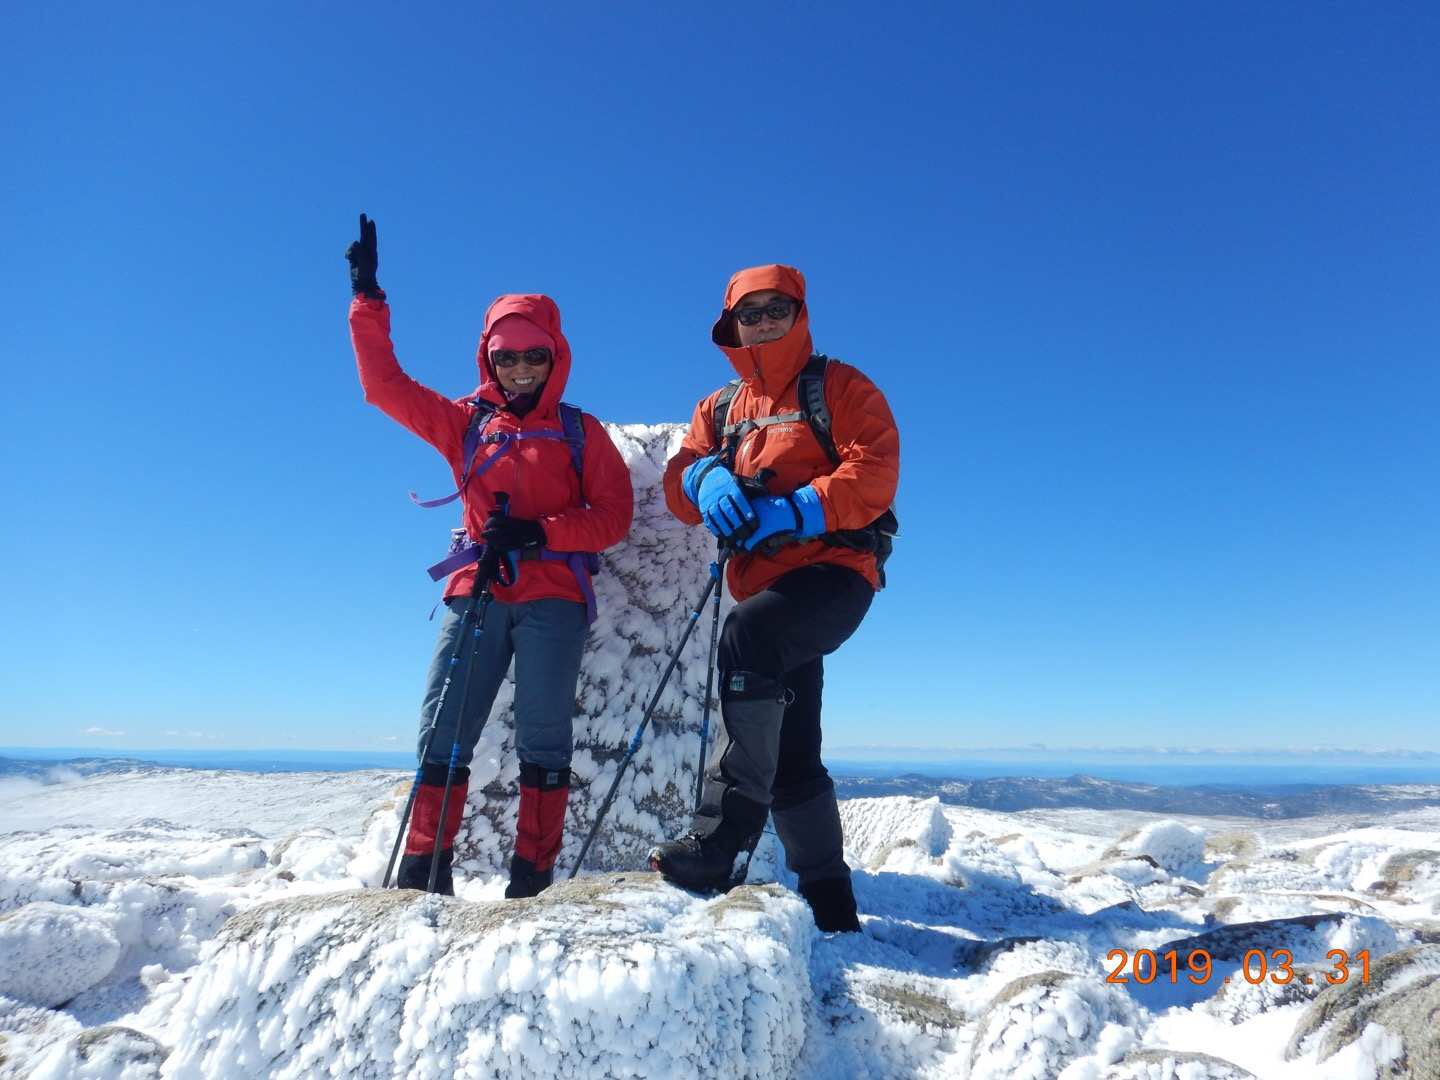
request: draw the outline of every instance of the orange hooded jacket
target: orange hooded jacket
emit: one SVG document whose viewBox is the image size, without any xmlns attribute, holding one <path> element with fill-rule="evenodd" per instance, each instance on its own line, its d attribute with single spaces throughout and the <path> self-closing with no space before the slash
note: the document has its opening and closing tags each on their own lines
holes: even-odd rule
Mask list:
<svg viewBox="0 0 1440 1080">
<path fill-rule="evenodd" d="M 788 494 L 810 483 L 821 498 L 827 531 L 865 528 L 892 504 L 899 476 L 899 434 L 885 397 L 864 374 L 847 364 L 832 360 L 826 367 L 824 391 L 832 419 L 832 434 L 842 462 L 834 466 L 805 420 L 763 427 L 750 432 L 739 444 L 734 472 L 749 477 L 763 468 L 774 471 L 766 487 L 773 494 Z M 723 309 L 711 337 L 743 380 L 728 407 L 728 424 L 798 411 L 798 377 L 814 351 L 808 323 L 803 274 L 788 266 L 768 265 L 740 271 L 728 282 Z M 851 568 L 879 589 L 874 555 L 813 540 L 785 545 L 772 555 L 738 552 L 729 562 L 727 580 L 733 596 L 740 601 L 760 591 L 787 572 L 810 564 L 831 563 Z M 720 388 L 698 403 L 680 450 L 668 462 L 664 478 L 667 505 L 675 517 L 688 524 L 699 524 L 702 516 L 682 490 L 682 475 L 691 462 L 720 450 L 713 429 L 714 408 Z M 731 310 L 746 293 L 774 289 L 802 302 L 794 324 L 784 338 L 750 347 L 739 346 Z"/>
<path fill-rule="evenodd" d="M 513 517 L 539 520 L 544 528 L 549 549 L 560 552 L 599 552 L 621 541 L 629 530 L 634 508 L 629 469 L 598 419 L 584 413 L 583 492 L 566 443 L 549 437 L 517 441 L 484 475 L 473 475 L 496 446 L 482 446 L 463 494 L 463 523 L 472 538 L 479 538 L 499 490 L 511 494 L 510 511 Z M 349 312 L 351 336 L 365 399 L 439 450 L 450 465 L 458 486 L 464 463 L 463 445 L 472 410 L 466 403 L 475 393 L 454 401 L 414 380 L 400 368 L 389 334 L 390 311 L 383 299 L 355 298 Z M 558 407 L 570 372 L 571 354 L 554 300 L 542 295 L 507 294 L 498 298 L 487 310 L 476 359 L 481 379 L 477 394 L 503 407 L 507 400 L 488 358 L 487 341 L 493 325 L 506 315 L 520 314 L 548 333 L 556 343 L 552 369 L 535 407 L 522 418 L 502 407 L 492 415 L 487 434 L 561 428 Z M 553 597 L 581 602 L 585 599 L 572 571 L 563 562 L 523 561 L 514 586 L 494 585 L 494 597 L 508 604 Z M 455 572 L 446 583 L 445 597 L 470 593 L 476 568 L 472 565 Z"/>
</svg>

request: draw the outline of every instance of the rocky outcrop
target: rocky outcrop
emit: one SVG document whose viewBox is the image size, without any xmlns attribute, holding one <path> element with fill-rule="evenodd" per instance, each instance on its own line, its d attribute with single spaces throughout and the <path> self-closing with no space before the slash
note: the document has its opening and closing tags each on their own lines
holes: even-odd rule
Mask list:
<svg viewBox="0 0 1440 1080">
<path fill-rule="evenodd" d="M 1433 1080 L 1440 1075 L 1440 946 L 1422 945 L 1396 951 L 1372 964 L 1368 983 L 1358 971 L 1350 981 L 1329 987 L 1316 998 L 1299 1020 L 1284 1055 L 1291 1060 L 1313 1053 L 1320 1062 L 1360 1039 L 1382 1044 L 1389 1039 L 1388 1055 L 1377 1080 Z"/>
</svg>

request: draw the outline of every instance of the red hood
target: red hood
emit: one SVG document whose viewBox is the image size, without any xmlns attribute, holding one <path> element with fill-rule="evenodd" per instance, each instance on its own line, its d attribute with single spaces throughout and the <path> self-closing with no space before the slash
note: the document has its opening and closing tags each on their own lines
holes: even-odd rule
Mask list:
<svg viewBox="0 0 1440 1080">
<path fill-rule="evenodd" d="M 492 328 L 501 318 L 511 315 L 523 316 L 548 333 L 556 342 L 552 370 L 544 385 L 537 411 L 552 414 L 562 398 L 571 368 L 571 349 L 562 332 L 558 307 L 550 297 L 537 294 L 504 294 L 495 300 L 487 310 L 477 352 L 477 360 L 481 381 L 478 393 L 486 399 L 502 405 L 508 400 L 497 379 L 488 357 L 488 340 Z"/>
<path fill-rule="evenodd" d="M 712 330 L 712 339 L 725 355 L 742 379 L 758 378 L 763 392 L 777 397 L 798 375 L 814 351 L 808 323 L 808 307 L 805 303 L 805 278 L 798 269 L 776 263 L 742 270 L 733 275 L 727 286 L 723 309 Z M 792 329 L 780 339 L 754 346 L 739 346 L 731 310 L 742 297 L 753 292 L 772 289 L 798 300 L 801 305 Z"/>
</svg>

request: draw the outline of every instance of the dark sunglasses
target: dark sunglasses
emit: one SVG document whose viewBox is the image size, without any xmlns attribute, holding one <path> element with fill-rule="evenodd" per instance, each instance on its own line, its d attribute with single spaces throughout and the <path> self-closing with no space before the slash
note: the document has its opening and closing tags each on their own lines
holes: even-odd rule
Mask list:
<svg viewBox="0 0 1440 1080">
<path fill-rule="evenodd" d="M 498 368 L 511 368 L 522 362 L 530 366 L 541 366 L 551 361 L 551 352 L 548 348 L 540 347 L 519 352 L 512 350 L 493 350 L 489 355 L 492 364 Z"/>
<path fill-rule="evenodd" d="M 787 299 L 777 299 L 762 307 L 748 307 L 735 309 L 734 315 L 739 323 L 746 326 L 754 326 L 759 324 L 764 317 L 776 321 L 781 321 L 789 317 L 799 306 L 797 302 Z"/>
</svg>

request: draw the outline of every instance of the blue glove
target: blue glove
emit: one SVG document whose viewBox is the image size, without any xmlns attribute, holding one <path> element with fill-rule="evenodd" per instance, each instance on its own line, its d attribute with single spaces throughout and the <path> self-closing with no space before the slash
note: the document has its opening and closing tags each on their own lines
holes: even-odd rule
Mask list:
<svg viewBox="0 0 1440 1080">
<path fill-rule="evenodd" d="M 682 477 L 682 488 L 700 512 L 705 525 L 717 538 L 728 539 L 749 526 L 755 519 L 756 515 L 731 472 L 717 460 L 718 455 L 712 455 L 696 462 L 687 468 Z"/>
<path fill-rule="evenodd" d="M 825 531 L 825 513 L 818 494 L 812 486 L 807 485 L 787 496 L 764 496 L 749 503 L 756 516 L 757 523 L 753 533 L 743 542 L 742 547 L 747 551 L 752 551 L 769 539 L 790 536 L 798 540 L 817 536 Z"/>
</svg>

